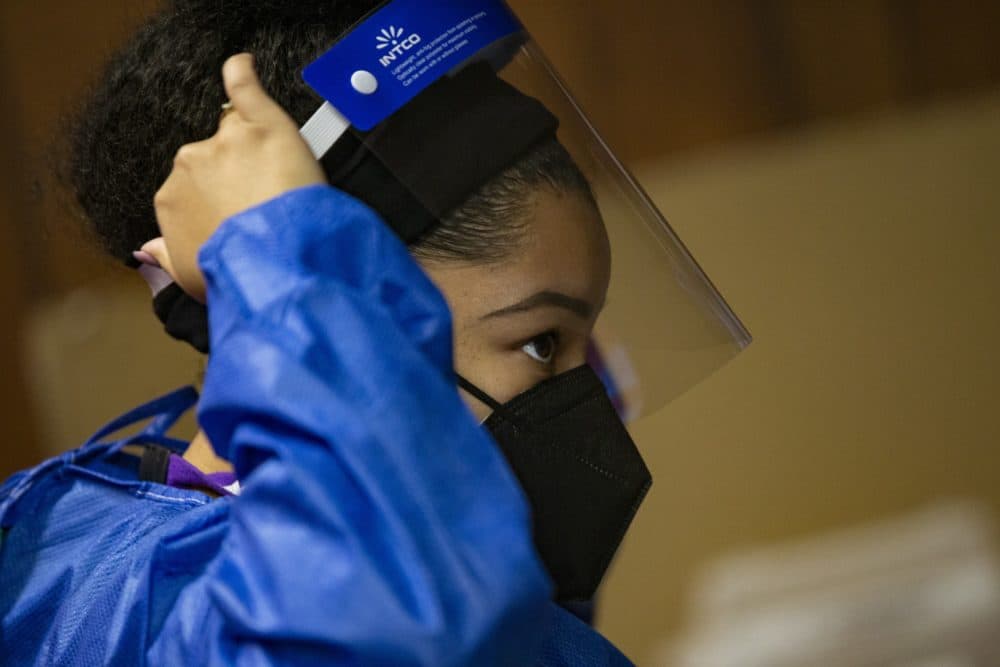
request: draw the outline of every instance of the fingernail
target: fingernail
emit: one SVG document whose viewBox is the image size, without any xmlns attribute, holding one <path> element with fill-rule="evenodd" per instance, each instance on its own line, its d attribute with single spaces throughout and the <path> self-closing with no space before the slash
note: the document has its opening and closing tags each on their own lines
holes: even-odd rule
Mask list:
<svg viewBox="0 0 1000 667">
<path fill-rule="evenodd" d="M 161 268 L 159 263 L 153 255 L 144 250 L 133 251 L 133 257 L 142 264 L 158 268 Z"/>
<path fill-rule="evenodd" d="M 145 265 L 138 267 L 138 272 L 145 280 L 151 291 L 153 297 L 173 282 L 169 274 L 161 268 L 155 266 Z"/>
</svg>

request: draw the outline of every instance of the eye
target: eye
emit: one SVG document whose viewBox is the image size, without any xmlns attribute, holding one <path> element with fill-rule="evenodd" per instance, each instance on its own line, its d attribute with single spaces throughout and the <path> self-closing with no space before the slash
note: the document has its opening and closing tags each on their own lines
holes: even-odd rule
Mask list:
<svg viewBox="0 0 1000 667">
<path fill-rule="evenodd" d="M 539 335 L 533 338 L 521 347 L 522 351 L 540 363 L 547 365 L 551 363 L 558 347 L 559 339 L 557 332 L 551 331 Z"/>
</svg>

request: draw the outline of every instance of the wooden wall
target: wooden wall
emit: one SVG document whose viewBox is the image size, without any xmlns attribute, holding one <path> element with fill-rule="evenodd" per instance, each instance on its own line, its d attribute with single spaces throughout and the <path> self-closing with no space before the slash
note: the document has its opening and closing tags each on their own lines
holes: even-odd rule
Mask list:
<svg viewBox="0 0 1000 667">
<path fill-rule="evenodd" d="M 618 0 L 510 0 L 606 134 L 628 162 L 727 141 L 752 133 L 773 130 L 835 116 L 909 105 L 951 93 L 1000 83 L 1000 3 L 984 0 L 704 0 L 698 2 Z"/>
</svg>

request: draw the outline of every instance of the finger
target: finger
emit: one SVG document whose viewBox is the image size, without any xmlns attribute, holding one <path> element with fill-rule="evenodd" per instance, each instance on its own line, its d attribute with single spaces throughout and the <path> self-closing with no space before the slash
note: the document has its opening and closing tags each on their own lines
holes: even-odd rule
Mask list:
<svg viewBox="0 0 1000 667">
<path fill-rule="evenodd" d="M 145 243 L 139 250 L 152 256 L 163 270 L 167 272 L 172 279 L 177 283 L 177 276 L 170 258 L 165 241 L 163 237 L 157 237 Z"/>
<path fill-rule="evenodd" d="M 223 78 L 226 92 L 238 115 L 248 121 L 268 122 L 286 118 L 286 115 L 279 105 L 271 99 L 261 85 L 254 68 L 252 56 L 246 52 L 229 57 L 223 65 Z"/>
<path fill-rule="evenodd" d="M 151 255 L 149 253 L 139 250 L 132 253 L 134 259 L 143 265 L 150 266 L 154 268 L 160 268 L 158 261 Z"/>
</svg>

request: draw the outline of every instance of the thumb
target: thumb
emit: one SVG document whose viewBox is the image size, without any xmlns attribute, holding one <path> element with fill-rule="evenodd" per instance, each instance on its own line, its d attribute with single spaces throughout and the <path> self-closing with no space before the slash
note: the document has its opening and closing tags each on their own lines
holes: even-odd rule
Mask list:
<svg viewBox="0 0 1000 667">
<path fill-rule="evenodd" d="M 247 52 L 228 57 L 223 66 L 223 79 L 226 92 L 233 107 L 245 121 L 270 122 L 288 117 L 279 105 L 270 98 L 262 86 L 254 68 L 253 57 Z"/>
</svg>

